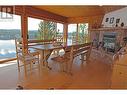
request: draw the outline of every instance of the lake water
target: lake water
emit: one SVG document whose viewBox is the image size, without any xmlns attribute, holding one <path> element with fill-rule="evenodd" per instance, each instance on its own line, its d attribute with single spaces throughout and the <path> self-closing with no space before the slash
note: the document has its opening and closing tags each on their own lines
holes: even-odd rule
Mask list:
<svg viewBox="0 0 127 95">
<path fill-rule="evenodd" d="M 16 56 L 15 45 L 15 40 L 0 40 L 0 59 L 10 58 L 14 58 Z"/>
</svg>

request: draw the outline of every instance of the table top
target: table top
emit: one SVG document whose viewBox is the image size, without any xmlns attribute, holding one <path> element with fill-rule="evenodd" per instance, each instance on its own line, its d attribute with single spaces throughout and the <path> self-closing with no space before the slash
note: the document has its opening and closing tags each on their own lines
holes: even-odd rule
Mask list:
<svg viewBox="0 0 127 95">
<path fill-rule="evenodd" d="M 42 44 L 38 45 L 33 45 L 28 47 L 40 50 L 50 50 L 62 48 L 64 46 L 61 45 L 57 46 L 59 45 L 47 44 Z"/>
<path fill-rule="evenodd" d="M 31 48 L 32 48 L 40 50 L 51 50 L 63 48 L 75 45 L 84 44 L 86 43 L 64 43 L 60 45 L 59 43 L 59 45 L 55 44 L 42 44 L 32 45 L 28 47 Z"/>
</svg>

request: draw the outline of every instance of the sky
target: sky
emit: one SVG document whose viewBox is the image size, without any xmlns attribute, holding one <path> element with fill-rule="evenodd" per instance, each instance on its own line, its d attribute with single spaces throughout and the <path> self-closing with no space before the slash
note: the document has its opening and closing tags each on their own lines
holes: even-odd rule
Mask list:
<svg viewBox="0 0 127 95">
<path fill-rule="evenodd" d="M 20 22 L 21 17 L 16 15 L 13 15 L 13 19 L 1 19 L 0 17 L 0 29 L 21 29 L 21 20 Z M 1 11 L 0 13 L 1 15 Z"/>
<path fill-rule="evenodd" d="M 0 29 L 21 29 L 21 16 L 15 15 L 13 15 L 13 19 L 0 19 Z M 38 24 L 41 23 L 39 22 L 44 20 L 42 20 L 28 17 L 28 30 L 38 30 Z M 57 29 L 61 30 L 58 32 L 62 32 L 63 30 L 63 24 L 57 23 Z"/>
<path fill-rule="evenodd" d="M 77 30 L 76 27 L 77 29 L 77 24 L 72 24 L 68 25 L 68 31 L 71 33 Z"/>
</svg>

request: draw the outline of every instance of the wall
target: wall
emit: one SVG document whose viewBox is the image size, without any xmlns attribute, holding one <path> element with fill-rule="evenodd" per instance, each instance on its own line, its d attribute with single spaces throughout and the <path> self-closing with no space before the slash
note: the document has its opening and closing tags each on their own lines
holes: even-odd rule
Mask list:
<svg viewBox="0 0 127 95">
<path fill-rule="evenodd" d="M 116 27 L 116 18 L 117 19 L 121 18 L 120 19 L 119 23 L 117 23 L 118 26 L 117 27 L 120 27 L 122 22 L 124 23 L 124 26 L 127 26 L 127 7 L 114 11 L 110 12 L 105 14 L 102 20 L 101 24 L 105 26 L 102 27 Z M 96 31 L 91 31 L 90 35 L 91 37 L 91 41 L 93 41 L 93 39 L 99 39 L 100 43 L 103 39 L 103 34 L 106 32 L 115 32 L 113 31 L 103 31 L 99 32 L 99 31 L 94 32 Z M 122 40 L 124 36 L 127 36 L 123 34 L 125 34 L 124 31 L 120 30 L 121 31 L 117 31 L 117 34 L 122 37 L 118 37 L 119 39 L 117 40 Z M 113 23 L 110 23 L 110 18 L 111 18 L 114 17 L 114 19 Z M 97 32 L 99 34 L 99 38 L 93 36 L 96 36 Z M 106 18 L 109 18 L 107 22 L 106 23 Z"/>
<path fill-rule="evenodd" d="M 126 37 L 127 37 L 127 29 L 125 31 L 125 28 L 123 30 L 121 27 L 121 23 L 124 23 L 124 28 L 125 26 L 127 28 L 127 7 L 114 11 L 110 12 L 104 15 L 104 17 L 102 23 L 103 27 L 116 27 L 118 28 L 108 28 L 112 30 L 106 31 L 108 30 L 101 30 L 100 33 L 98 29 L 98 31 L 92 31 L 91 34 L 91 40 L 92 42 L 95 38 L 97 40 L 98 38 L 100 43 L 103 39 L 103 35 L 105 34 L 107 34 L 111 35 L 112 33 L 116 33 L 116 40 L 115 44 L 118 43 L 121 45 L 122 43 L 123 45 L 123 38 Z M 119 22 L 119 23 L 116 23 L 116 19 L 120 19 Z M 113 22 L 111 24 L 111 18 L 114 18 Z M 109 18 L 107 22 L 106 23 L 106 18 Z M 96 35 L 98 32 L 99 36 L 99 37 Z M 117 24 L 117 26 L 115 25 Z M 113 41 L 112 43 L 114 43 Z M 95 36 L 97 37 L 94 37 Z"/>
<path fill-rule="evenodd" d="M 118 10 L 105 14 L 104 18 L 103 19 L 102 23 L 104 26 L 105 27 L 116 27 L 116 23 L 116 19 L 120 19 L 119 23 L 117 23 L 118 26 L 117 27 L 121 27 L 121 23 L 124 23 L 124 27 L 127 27 L 127 7 L 123 8 L 122 8 Z M 127 35 L 126 36 L 127 32 L 126 30 L 120 30 L 118 31 L 114 31 L 117 32 L 118 37 L 117 35 L 118 40 L 117 38 L 117 40 L 122 41 L 124 36 L 125 38 Z M 114 18 L 114 19 L 113 23 L 110 23 L 110 20 L 113 16 Z M 107 17 L 108 18 L 109 18 L 108 22 L 105 22 Z"/>
<path fill-rule="evenodd" d="M 116 18 L 117 19 L 121 18 L 120 19 L 120 20 L 118 24 L 117 25 L 120 26 L 121 26 L 122 21 L 124 24 L 124 26 L 127 26 L 127 7 L 121 9 L 111 12 L 110 12 L 104 15 L 103 22 L 102 20 L 102 25 L 104 25 L 104 27 L 116 27 Z M 110 23 L 110 21 L 113 16 L 114 18 L 114 19 L 113 23 Z M 109 17 L 108 22 L 105 22 L 107 17 L 108 19 Z"/>
</svg>

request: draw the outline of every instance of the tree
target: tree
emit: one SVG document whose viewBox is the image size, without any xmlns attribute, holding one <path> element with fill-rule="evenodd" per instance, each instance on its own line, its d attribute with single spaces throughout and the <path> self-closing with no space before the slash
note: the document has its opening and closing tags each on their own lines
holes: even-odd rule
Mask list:
<svg viewBox="0 0 127 95">
<path fill-rule="evenodd" d="M 49 21 L 43 20 L 45 21 L 41 21 L 39 24 L 38 33 L 39 31 L 38 35 L 38 39 L 43 39 L 41 40 L 49 39 L 47 40 L 52 39 L 55 37 L 56 37 L 57 33 L 56 29 L 57 31 L 57 23 Z"/>
<path fill-rule="evenodd" d="M 80 42 L 85 41 L 86 41 L 88 34 L 88 28 L 87 24 L 79 24 L 79 27 L 80 31 L 78 35 L 80 37 L 78 37 Z"/>
</svg>

